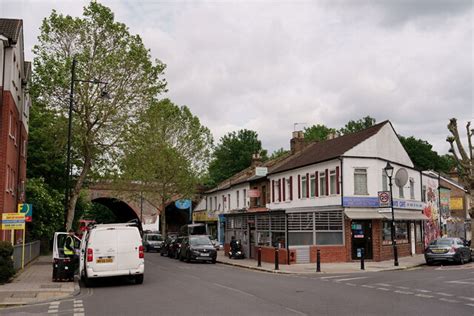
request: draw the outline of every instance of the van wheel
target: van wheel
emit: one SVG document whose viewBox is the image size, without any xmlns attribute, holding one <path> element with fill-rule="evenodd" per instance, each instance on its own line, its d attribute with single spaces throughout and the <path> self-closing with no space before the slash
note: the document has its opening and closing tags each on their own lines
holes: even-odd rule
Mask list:
<svg viewBox="0 0 474 316">
<path fill-rule="evenodd" d="M 90 278 L 84 277 L 83 276 L 82 280 L 85 286 L 87 287 L 91 287 L 92 285 L 92 280 Z"/>
<path fill-rule="evenodd" d="M 144 275 L 142 274 L 138 275 L 136 275 L 135 278 L 135 283 L 138 284 L 142 284 L 144 280 Z"/>
</svg>

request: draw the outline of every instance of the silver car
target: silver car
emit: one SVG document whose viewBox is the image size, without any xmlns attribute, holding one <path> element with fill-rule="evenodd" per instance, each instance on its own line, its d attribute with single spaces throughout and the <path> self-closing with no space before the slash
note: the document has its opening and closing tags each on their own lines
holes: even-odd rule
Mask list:
<svg viewBox="0 0 474 316">
<path fill-rule="evenodd" d="M 472 259 L 471 255 L 471 250 L 469 246 L 469 242 L 465 242 L 459 238 L 439 238 L 434 240 L 433 240 L 425 250 L 425 254 L 424 254 L 426 262 L 428 265 L 432 264 L 437 261 L 449 261 L 458 263 L 462 264 L 466 262 L 470 262 Z"/>
<path fill-rule="evenodd" d="M 163 246 L 164 240 L 161 234 L 151 233 L 146 233 L 143 238 L 143 245 L 144 247 L 146 252 L 149 252 L 153 250 L 159 252 Z"/>
</svg>

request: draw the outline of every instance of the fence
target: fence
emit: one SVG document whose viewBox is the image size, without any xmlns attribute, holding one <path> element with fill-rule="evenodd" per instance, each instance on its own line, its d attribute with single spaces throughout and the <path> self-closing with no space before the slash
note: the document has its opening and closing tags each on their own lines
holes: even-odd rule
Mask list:
<svg viewBox="0 0 474 316">
<path fill-rule="evenodd" d="M 25 246 L 25 251 L 24 264 L 25 266 L 40 255 L 40 241 L 33 241 L 35 242 L 26 243 Z M 13 257 L 15 271 L 21 269 L 22 257 L 22 245 L 20 244 L 14 246 L 14 250 Z"/>
</svg>

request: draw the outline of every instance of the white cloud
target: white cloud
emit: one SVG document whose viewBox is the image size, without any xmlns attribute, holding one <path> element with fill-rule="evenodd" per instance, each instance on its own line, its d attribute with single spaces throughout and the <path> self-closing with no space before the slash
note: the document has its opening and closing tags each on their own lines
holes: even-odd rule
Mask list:
<svg viewBox="0 0 474 316">
<path fill-rule="evenodd" d="M 131 32 L 140 34 L 154 56 L 167 64 L 166 76 L 169 90 L 168 96 L 176 103 L 188 105 L 212 131 L 217 140 L 227 132 L 247 127 L 257 131 L 265 147 L 271 151 L 282 146 L 288 148 L 294 122 L 305 122 L 309 125 L 323 123 L 333 127 L 341 127 L 349 120 L 371 115 L 379 121 L 390 119 L 400 134 L 429 140 L 440 153 L 447 153 L 448 146 L 445 139 L 448 134 L 446 127 L 450 117 L 458 117 L 460 126 L 473 117 L 473 10 L 471 1 L 413 1 L 360 1 L 279 2 L 259 1 L 234 2 L 136 1 L 101 1 L 115 11 L 117 19 L 130 27 Z M 41 19 L 49 14 L 53 8 L 68 14 L 78 15 L 87 1 L 19 1 L 3 0 L 0 5 L 2 16 L 19 17 L 24 19 L 27 48 L 31 48 L 36 39 Z"/>
</svg>

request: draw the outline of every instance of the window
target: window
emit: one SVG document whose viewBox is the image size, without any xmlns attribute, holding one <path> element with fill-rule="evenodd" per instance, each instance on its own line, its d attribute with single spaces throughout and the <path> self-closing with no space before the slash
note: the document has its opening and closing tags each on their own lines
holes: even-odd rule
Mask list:
<svg viewBox="0 0 474 316">
<path fill-rule="evenodd" d="M 331 170 L 330 173 L 330 194 L 332 195 L 337 194 L 337 189 L 336 174 L 336 170 Z"/>
<path fill-rule="evenodd" d="M 323 196 L 327 195 L 326 188 L 326 176 L 324 172 L 321 172 L 319 178 L 319 184 L 320 196 Z"/>
<path fill-rule="evenodd" d="M 302 198 L 306 198 L 307 196 L 307 180 L 306 176 L 302 176 L 301 179 L 302 179 L 301 182 L 302 194 Z"/>
<path fill-rule="evenodd" d="M 408 222 L 397 222 L 396 220 L 395 225 L 395 237 L 397 244 L 406 244 L 409 242 L 408 231 Z M 382 236 L 383 244 L 387 245 L 391 244 L 391 221 L 384 221 L 383 224 Z"/>
<path fill-rule="evenodd" d="M 421 222 L 416 222 L 415 227 L 415 231 L 416 241 L 417 243 L 421 243 L 423 241 L 422 234 L 422 226 Z"/>
<path fill-rule="evenodd" d="M 422 193 L 421 200 L 422 202 L 426 202 L 426 185 L 423 185 L 422 188 Z"/>
<path fill-rule="evenodd" d="M 280 192 L 281 194 L 280 185 L 281 181 L 279 180 L 275 180 L 274 183 L 274 191 L 275 201 L 279 202 L 281 199 Z"/>
<path fill-rule="evenodd" d="M 222 199 L 223 211 L 227 210 L 226 209 L 226 204 L 227 206 L 226 199 L 225 195 L 222 195 Z"/>
<path fill-rule="evenodd" d="M 218 208 L 217 197 L 216 195 L 214 198 L 214 203 L 215 201 L 214 205 L 215 204 L 214 206 L 216 210 L 220 210 L 220 205 Z"/>
<path fill-rule="evenodd" d="M 414 200 L 415 198 L 415 189 L 414 185 L 415 183 L 413 178 L 410 178 L 410 199 Z"/>
<path fill-rule="evenodd" d="M 292 189 L 291 180 L 292 178 L 290 177 L 285 180 L 286 184 L 286 191 L 287 193 L 285 197 L 287 201 L 288 201 L 292 199 Z"/>
<path fill-rule="evenodd" d="M 11 167 L 7 166 L 6 173 L 6 182 L 5 189 L 6 187 L 6 192 L 9 192 L 10 182 L 10 168 Z"/>
<path fill-rule="evenodd" d="M 386 174 L 385 169 L 382 169 L 382 191 L 388 191 L 388 178 Z"/>
<path fill-rule="evenodd" d="M 383 223 L 382 236 L 382 243 L 385 245 L 391 244 L 391 222 L 387 221 L 384 221 Z"/>
<path fill-rule="evenodd" d="M 247 194 L 246 189 L 243 189 L 243 207 L 246 208 L 247 208 Z"/>
<path fill-rule="evenodd" d="M 316 212 L 315 215 L 316 244 L 321 245 L 339 245 L 343 244 L 343 218 L 342 211 L 325 211 L 323 212 Z"/>
<path fill-rule="evenodd" d="M 240 204 L 240 200 L 239 202 L 240 196 L 240 192 L 238 189 L 236 192 L 236 205 L 237 209 L 241 206 L 239 206 Z"/>
<path fill-rule="evenodd" d="M 405 187 L 401 186 L 399 188 L 399 198 L 404 198 L 404 188 Z"/>
<path fill-rule="evenodd" d="M 354 194 L 357 195 L 368 195 L 367 182 L 367 169 L 363 168 L 356 168 L 354 171 Z"/>
<path fill-rule="evenodd" d="M 315 196 L 315 175 L 311 175 L 310 178 L 310 196 L 313 197 Z"/>
<path fill-rule="evenodd" d="M 14 139 L 15 123 L 14 124 L 13 114 L 14 113 L 10 112 L 9 117 L 9 134 L 10 138 Z"/>
<path fill-rule="evenodd" d="M 211 196 L 209 199 L 210 205 L 209 206 L 210 210 L 213 210 L 213 202 L 212 204 L 213 200 Z"/>
<path fill-rule="evenodd" d="M 232 209 L 231 208 L 231 196 L 232 195 L 228 194 L 228 203 L 227 201 L 228 205 L 228 210 Z"/>
</svg>

